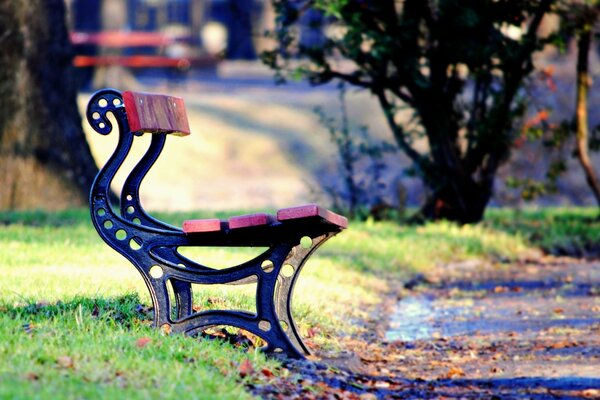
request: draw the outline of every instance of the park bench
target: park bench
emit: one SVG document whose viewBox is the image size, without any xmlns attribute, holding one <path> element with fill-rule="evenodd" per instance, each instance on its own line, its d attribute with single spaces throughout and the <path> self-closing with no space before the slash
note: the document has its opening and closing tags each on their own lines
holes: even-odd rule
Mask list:
<svg viewBox="0 0 600 400">
<path fill-rule="evenodd" d="M 281 209 L 274 215 L 264 213 L 236 216 L 226 219 L 205 219 L 184 221 L 181 229 L 152 217 L 140 204 L 139 190 L 143 179 L 159 156 L 168 136 L 184 136 L 190 134 L 183 99 L 170 96 L 103 89 L 95 93 L 89 101 L 86 116 L 91 126 L 100 134 L 107 135 L 114 129 L 108 114 L 113 115 L 118 126 L 119 140 L 114 152 L 99 172 L 92 186 L 90 196 L 91 217 L 96 230 L 105 242 L 131 262 L 141 274 L 149 290 L 154 310 L 154 326 L 168 332 L 179 332 L 194 336 L 213 326 L 230 326 L 243 329 L 266 341 L 263 350 L 269 353 L 284 353 L 291 357 L 300 358 L 309 353 L 299 334 L 291 312 L 292 295 L 296 281 L 306 261 L 321 244 L 348 226 L 346 218 L 314 204 Z M 256 312 L 229 310 L 199 310 L 193 303 L 192 284 L 237 284 L 256 283 Z M 222 269 L 212 268 L 190 259 L 180 252 L 189 246 L 223 246 L 262 247 L 267 249 L 251 260 Z M 111 206 L 111 182 L 128 155 L 136 137 L 146 133 L 153 134 L 149 146 L 125 180 L 118 205 Z"/>
<path fill-rule="evenodd" d="M 202 56 L 180 55 L 176 56 L 164 54 L 164 50 L 181 42 L 185 43 L 187 38 L 168 35 L 157 32 L 141 32 L 106 31 L 96 33 L 72 32 L 70 36 L 72 45 L 95 45 L 105 49 L 119 49 L 150 48 L 157 50 L 159 54 L 132 54 L 74 55 L 73 62 L 74 67 L 105 67 L 118 66 L 130 68 L 169 68 L 183 71 L 193 68 L 201 68 L 214 67 L 218 61 L 215 57 L 207 55 Z"/>
</svg>

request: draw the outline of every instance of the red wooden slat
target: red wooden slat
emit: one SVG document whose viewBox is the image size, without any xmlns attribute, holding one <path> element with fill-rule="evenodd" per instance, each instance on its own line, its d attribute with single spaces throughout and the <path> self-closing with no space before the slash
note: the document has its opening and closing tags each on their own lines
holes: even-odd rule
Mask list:
<svg viewBox="0 0 600 400">
<path fill-rule="evenodd" d="M 183 226 L 183 231 L 187 234 L 195 233 L 214 232 L 219 232 L 222 228 L 222 224 L 221 220 L 217 219 L 203 219 L 201 220 L 190 220 L 184 221 Z"/>
<path fill-rule="evenodd" d="M 116 31 L 105 31 L 96 33 L 80 32 L 73 32 L 70 34 L 71 42 L 75 45 L 93 44 L 106 47 L 154 47 L 165 46 L 185 38 L 166 35 L 162 33 L 141 31 L 134 32 Z"/>
<path fill-rule="evenodd" d="M 73 66 L 78 67 L 111 66 L 115 65 L 134 68 L 156 68 L 160 67 L 179 68 L 184 70 L 191 67 L 208 67 L 213 66 L 219 61 L 212 56 L 196 57 L 171 57 L 155 55 L 133 55 L 129 56 L 115 55 L 94 56 L 76 55 L 73 60 Z"/>
<path fill-rule="evenodd" d="M 228 220 L 230 230 L 231 229 L 235 229 L 251 227 L 268 225 L 276 220 L 274 216 L 263 213 L 259 213 L 255 214 L 245 215 L 230 217 Z"/>
<path fill-rule="evenodd" d="M 182 98 L 163 95 L 125 91 L 123 94 L 123 99 L 131 132 L 170 133 L 181 136 L 190 135 L 190 130 L 184 103 Z"/>
<path fill-rule="evenodd" d="M 348 220 L 344 217 L 331 211 L 314 204 L 306 205 L 282 209 L 277 212 L 277 219 L 280 221 L 286 221 L 319 217 L 328 222 L 345 229 L 348 225 Z"/>
</svg>

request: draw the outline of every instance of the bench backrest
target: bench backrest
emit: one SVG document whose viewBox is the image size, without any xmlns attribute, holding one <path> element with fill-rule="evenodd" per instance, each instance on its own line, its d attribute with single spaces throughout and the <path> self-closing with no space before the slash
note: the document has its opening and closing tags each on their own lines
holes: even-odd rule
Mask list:
<svg viewBox="0 0 600 400">
<path fill-rule="evenodd" d="M 191 134 L 184 103 L 182 98 L 164 95 L 137 92 L 125 91 L 122 95 L 129 125 L 131 131 L 137 133 L 168 133 L 180 136 L 185 136 Z"/>
</svg>

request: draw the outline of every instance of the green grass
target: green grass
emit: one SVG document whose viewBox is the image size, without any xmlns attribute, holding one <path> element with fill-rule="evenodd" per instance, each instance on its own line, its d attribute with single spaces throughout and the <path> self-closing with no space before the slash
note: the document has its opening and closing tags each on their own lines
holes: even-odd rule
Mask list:
<svg viewBox="0 0 600 400">
<path fill-rule="evenodd" d="M 103 243 L 92 227 L 86 210 L 72 210 L 58 213 L 32 212 L 0 213 L 0 398 L 172 398 L 176 396 L 199 398 L 242 398 L 249 395 L 244 388 L 247 381 L 269 379 L 259 373 L 242 378 L 238 372 L 239 364 L 249 357 L 256 371 L 266 368 L 278 374 L 285 373 L 276 362 L 254 351 L 237 348 L 219 341 L 193 339 L 179 335 L 164 335 L 150 328 L 149 297 L 141 277 L 128 262 Z M 515 258 L 529 251 L 532 245 L 561 240 L 575 232 L 590 238 L 598 233 L 597 227 L 586 229 L 589 213 L 559 210 L 554 212 L 523 214 L 516 220 L 509 211 L 492 211 L 486 224 L 460 227 L 446 223 L 404 227 L 392 222 L 352 222 L 350 228 L 324 245 L 308 263 L 298 282 L 293 308 L 301 332 L 318 351 L 334 352 L 339 349 L 339 336 L 358 332 L 362 325 L 349 322 L 368 318 L 369 313 L 398 282 L 438 265 L 474 258 Z M 221 307 L 252 310 L 254 287 L 220 286 L 195 288 L 195 302 L 206 306 L 216 303 Z M 257 250 L 207 248 L 193 255 L 208 265 L 223 265 L 252 257 Z M 205 213 L 168 213 L 159 217 L 177 225 L 186 218 L 210 216 Z M 576 219 L 571 228 L 547 227 L 565 219 Z M 136 344 L 141 337 L 152 341 L 142 348 Z"/>
<path fill-rule="evenodd" d="M 193 395 L 202 398 L 214 397 L 217 392 L 221 398 L 241 398 L 248 397 L 236 378 L 237 365 L 249 357 L 260 366 L 269 364 L 259 355 L 242 353 L 212 341 L 190 340 L 179 335 L 163 336 L 136 319 L 137 297 L 132 295 L 114 299 L 75 298 L 66 303 L 51 305 L 21 305 L 6 307 L 1 314 L 0 331 L 1 338 L 0 398 L 170 398 Z M 136 344 L 139 338 L 147 338 L 151 341 L 143 348 Z"/>
<path fill-rule="evenodd" d="M 550 254 L 583 256 L 600 252 L 600 222 L 598 208 L 569 208 L 553 207 L 551 208 L 536 208 L 521 210 L 495 209 L 488 209 L 484 226 L 488 228 L 503 231 L 511 235 L 519 235 L 528 245 L 538 247 Z"/>
</svg>

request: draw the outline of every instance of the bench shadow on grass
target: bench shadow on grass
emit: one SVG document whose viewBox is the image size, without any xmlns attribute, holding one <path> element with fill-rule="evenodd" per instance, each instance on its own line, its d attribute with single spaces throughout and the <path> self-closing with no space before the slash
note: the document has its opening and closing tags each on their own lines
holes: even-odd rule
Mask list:
<svg viewBox="0 0 600 400">
<path fill-rule="evenodd" d="M 15 305 L 5 306 L 0 313 L 6 314 L 14 319 L 18 318 L 24 321 L 33 322 L 56 319 L 75 314 L 79 314 L 108 321 L 129 328 L 142 324 L 150 325 L 153 315 L 152 307 L 143 306 L 137 293 L 132 293 L 117 297 L 75 297 L 67 301 L 59 301 L 51 303 L 40 301 L 28 301 Z"/>
<path fill-rule="evenodd" d="M 151 328 L 154 317 L 154 312 L 152 307 L 142 303 L 137 292 L 116 297 L 76 297 L 68 301 L 59 301 L 52 303 L 40 301 L 26 301 L 15 306 L 0 306 L 0 316 L 7 315 L 12 319 L 23 321 L 23 329 L 29 333 L 32 325 L 45 321 L 57 320 L 60 325 L 62 319 L 66 321 L 83 317 L 95 319 L 100 323 L 105 323 L 111 326 L 118 325 L 126 330 L 135 329 L 142 327 Z M 265 344 L 262 339 L 242 329 L 225 325 L 216 325 L 191 336 L 202 339 L 215 340 L 245 349 L 259 347 Z"/>
</svg>

